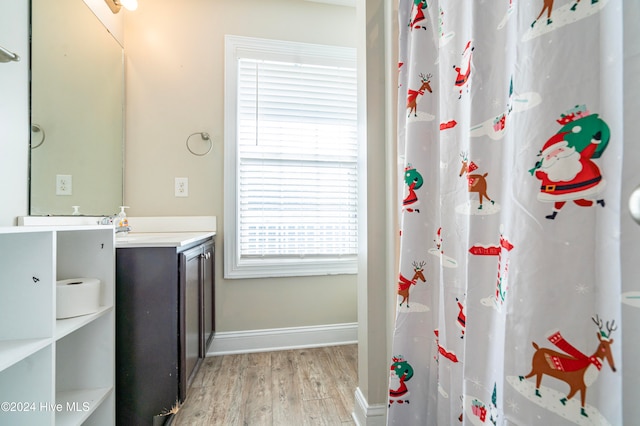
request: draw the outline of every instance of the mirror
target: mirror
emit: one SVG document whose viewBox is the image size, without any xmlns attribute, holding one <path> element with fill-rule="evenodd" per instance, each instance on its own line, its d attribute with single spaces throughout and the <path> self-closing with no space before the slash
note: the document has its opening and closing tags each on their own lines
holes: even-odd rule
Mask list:
<svg viewBox="0 0 640 426">
<path fill-rule="evenodd" d="M 30 215 L 72 215 L 77 205 L 79 214 L 93 216 L 114 214 L 123 203 L 123 170 L 124 56 L 122 47 L 82 0 L 32 0 L 31 79 L 31 144 L 30 167 Z"/>
</svg>

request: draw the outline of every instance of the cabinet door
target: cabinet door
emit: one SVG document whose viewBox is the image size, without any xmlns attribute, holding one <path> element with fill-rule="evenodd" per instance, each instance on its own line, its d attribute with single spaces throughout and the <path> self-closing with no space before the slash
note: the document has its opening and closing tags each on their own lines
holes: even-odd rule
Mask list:
<svg viewBox="0 0 640 426">
<path fill-rule="evenodd" d="M 200 354 L 201 358 L 205 357 L 208 349 L 212 341 L 215 328 L 215 297 L 214 293 L 215 273 L 215 262 L 214 257 L 215 251 L 213 242 L 209 242 L 204 245 L 202 260 L 203 296 L 203 322 L 202 349 Z"/>
<path fill-rule="evenodd" d="M 186 391 L 191 381 L 200 357 L 201 347 L 201 279 L 201 261 L 202 247 L 198 246 L 181 254 L 181 336 L 182 366 L 181 389 L 180 393 L 186 397 Z"/>
<path fill-rule="evenodd" d="M 178 285 L 179 259 L 174 247 L 142 247 L 138 248 L 117 248 L 116 253 L 116 304 L 116 401 L 117 425 L 129 425 L 148 424 L 152 417 L 171 407 L 179 399 L 181 403 L 185 398 L 184 387 L 181 382 L 182 372 L 180 303 L 182 299 L 182 285 Z"/>
</svg>

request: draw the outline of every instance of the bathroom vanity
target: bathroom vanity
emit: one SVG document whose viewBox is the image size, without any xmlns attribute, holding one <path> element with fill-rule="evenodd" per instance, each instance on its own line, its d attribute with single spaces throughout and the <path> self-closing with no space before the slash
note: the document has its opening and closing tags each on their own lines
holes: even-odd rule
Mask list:
<svg viewBox="0 0 640 426">
<path fill-rule="evenodd" d="M 160 416 L 185 400 L 189 386 L 207 352 L 214 333 L 214 270 L 215 232 L 148 232 L 130 234 L 126 237 L 116 238 L 116 424 L 151 424 L 155 416 Z M 135 219 L 130 219 L 135 230 Z"/>
</svg>

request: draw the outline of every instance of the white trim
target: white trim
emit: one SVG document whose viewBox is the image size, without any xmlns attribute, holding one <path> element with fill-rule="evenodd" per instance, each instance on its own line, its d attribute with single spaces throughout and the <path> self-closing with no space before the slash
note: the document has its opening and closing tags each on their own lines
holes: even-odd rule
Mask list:
<svg viewBox="0 0 640 426">
<path fill-rule="evenodd" d="M 157 232 L 217 232 L 217 216 L 169 216 L 147 217 L 134 217 L 128 216 L 128 220 L 133 232 L 140 233 Z M 103 216 L 20 216 L 18 219 L 18 225 L 23 226 L 58 226 L 81 225 L 99 225 Z"/>
<path fill-rule="evenodd" d="M 387 406 L 383 404 L 369 405 L 365 397 L 362 393 L 360 388 L 358 387 L 355 392 L 354 410 L 352 416 L 357 426 L 385 426 L 386 422 Z"/>
<path fill-rule="evenodd" d="M 238 107 L 236 92 L 238 85 L 238 60 L 242 58 L 287 60 L 291 62 L 356 68 L 356 49 L 349 47 L 314 44 L 229 35 L 225 35 L 224 116 L 224 169 L 229 172 L 225 174 L 224 197 L 224 223 L 223 278 L 231 279 L 300 276 L 318 276 L 344 274 L 354 274 L 358 272 L 357 256 L 352 256 L 315 258 L 311 257 L 291 259 L 242 259 L 240 255 L 238 218 L 239 212 L 238 198 L 239 186 L 237 173 L 238 162 L 236 118 Z"/>
<path fill-rule="evenodd" d="M 67 226 L 90 225 L 98 225 L 100 221 L 101 217 L 83 216 L 20 216 L 17 218 L 18 226 Z"/>
<path fill-rule="evenodd" d="M 345 256 L 342 258 L 337 257 L 328 259 L 301 258 L 293 259 L 268 259 L 264 258 L 246 259 L 240 259 L 234 262 L 235 259 L 225 256 L 224 278 L 229 279 L 281 277 L 322 276 L 348 274 L 357 274 L 358 265 L 355 256 Z"/>
<path fill-rule="evenodd" d="M 308 64 L 342 66 L 352 68 L 356 67 L 355 49 L 350 47 L 288 41 L 232 35 L 225 35 L 225 71 L 234 71 L 237 66 L 236 61 L 241 58 L 262 59 L 273 60 L 275 56 L 280 60 Z M 225 74 L 225 78 L 231 78 L 231 82 L 235 82 L 237 75 L 229 75 Z M 225 88 L 235 87 L 225 84 Z M 233 68 L 226 68 L 227 64 Z"/>
<path fill-rule="evenodd" d="M 347 323 L 345 324 L 337 324 L 317 326 L 299 327 L 229 332 L 216 332 L 211 346 L 206 356 L 212 356 L 230 354 L 259 352 L 339 345 L 356 344 L 358 340 L 357 335 L 357 323 Z"/>
<path fill-rule="evenodd" d="M 238 230 L 237 225 L 238 209 L 237 200 L 238 188 L 236 172 L 238 167 L 236 140 L 237 134 L 235 120 L 238 106 L 236 92 L 238 83 L 237 68 L 237 61 L 238 55 L 236 51 L 241 46 L 236 46 L 235 36 L 225 36 L 225 43 L 224 86 L 225 90 L 224 99 L 224 156 L 223 160 L 225 173 L 223 198 L 224 202 L 224 221 L 223 225 L 225 234 L 223 256 L 223 270 L 224 278 L 228 279 L 230 274 L 235 268 L 236 260 L 239 256 L 239 249 L 236 242 Z M 233 94 L 228 93 L 233 90 Z"/>
</svg>

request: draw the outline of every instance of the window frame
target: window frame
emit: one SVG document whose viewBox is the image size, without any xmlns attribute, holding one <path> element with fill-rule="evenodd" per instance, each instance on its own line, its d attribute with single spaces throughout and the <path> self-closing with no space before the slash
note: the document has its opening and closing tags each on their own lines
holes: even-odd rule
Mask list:
<svg viewBox="0 0 640 426">
<path fill-rule="evenodd" d="M 243 58 L 284 61 L 320 65 L 329 65 L 356 68 L 356 48 L 332 46 L 229 35 L 225 35 L 224 120 L 224 263 L 224 278 L 229 279 L 356 274 L 358 267 L 358 254 L 329 257 L 269 258 L 241 258 L 239 240 L 239 195 L 238 185 L 239 159 L 237 141 L 238 93 L 238 59 Z"/>
</svg>

